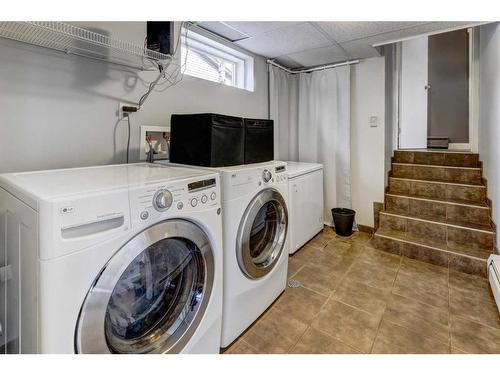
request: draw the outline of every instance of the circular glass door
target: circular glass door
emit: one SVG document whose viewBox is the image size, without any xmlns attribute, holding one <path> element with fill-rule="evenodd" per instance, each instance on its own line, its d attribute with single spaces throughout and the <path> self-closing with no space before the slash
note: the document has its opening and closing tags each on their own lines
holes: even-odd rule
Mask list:
<svg viewBox="0 0 500 375">
<path fill-rule="evenodd" d="M 287 230 L 288 217 L 286 205 L 280 193 L 274 189 L 267 189 L 260 192 L 250 203 L 243 216 L 238 232 L 236 248 L 238 261 L 240 268 L 247 277 L 254 279 L 262 277 L 269 273 L 274 267 L 283 251 Z"/>
<path fill-rule="evenodd" d="M 181 220 L 168 220 L 147 229 L 135 237 L 118 251 L 103 269 L 89 291 L 82 307 L 76 331 L 76 351 L 82 353 L 178 353 L 185 345 L 196 329 L 206 309 L 210 297 L 214 274 L 213 254 L 208 239 L 203 231 L 193 223 Z"/>
</svg>

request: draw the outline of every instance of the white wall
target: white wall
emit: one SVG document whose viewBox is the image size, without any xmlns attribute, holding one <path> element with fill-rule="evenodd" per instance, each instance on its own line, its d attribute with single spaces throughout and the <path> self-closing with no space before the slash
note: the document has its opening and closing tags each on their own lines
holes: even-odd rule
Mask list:
<svg viewBox="0 0 500 375">
<path fill-rule="evenodd" d="M 107 164 L 124 162 L 127 131 L 126 121 L 118 121 L 117 114 L 118 102 L 136 103 L 147 87 L 147 82 L 155 78 L 155 73 L 120 68 L 114 65 L 68 55 L 0 38 L 0 172 L 18 171 Z M 358 224 L 373 225 L 372 201 L 383 201 L 384 187 L 384 58 L 372 58 L 352 67 L 351 80 L 351 127 L 353 206 L 356 211 Z M 138 161 L 139 125 L 169 125 L 171 113 L 216 112 L 242 116 L 267 118 L 268 113 L 267 70 L 264 58 L 255 56 L 255 92 L 250 92 L 221 85 L 187 76 L 176 86 L 163 92 L 156 92 L 151 95 L 141 111 L 132 115 L 131 161 Z M 111 23 L 88 23 L 83 26 L 107 30 L 115 37 L 142 43 L 145 33 L 145 22 L 115 22 Z M 368 127 L 371 114 L 379 117 L 379 126 L 375 128 Z"/>
<path fill-rule="evenodd" d="M 147 88 L 147 82 L 155 78 L 155 72 L 139 72 L 114 65 L 69 55 L 0 38 L 0 172 L 96 165 L 125 162 L 127 127 L 126 121 L 118 121 L 117 113 L 118 103 L 125 101 L 136 103 Z M 171 113 L 213 112 L 250 117 L 268 118 L 267 73 L 265 58 L 255 56 L 255 92 L 249 92 L 186 76 L 178 85 L 163 92 L 153 92 L 141 111 L 132 115 L 131 161 L 138 161 L 139 125 L 169 125 Z M 84 26 L 110 31 L 111 36 L 143 44 L 147 25 L 143 22 L 115 22 L 111 23 L 88 23 Z"/>
<path fill-rule="evenodd" d="M 500 28 L 499 23 L 485 25 L 480 27 L 480 48 L 479 61 L 480 65 L 479 100 L 480 111 L 479 116 L 479 149 L 480 157 L 483 162 L 484 174 L 488 181 L 488 197 L 492 200 L 493 212 L 493 219 L 497 226 L 500 225 L 500 104 Z M 497 246 L 499 242 L 499 232 L 497 229 Z"/>
<path fill-rule="evenodd" d="M 384 127 L 385 117 L 385 62 L 383 57 L 365 59 L 361 63 L 352 66 L 351 75 L 351 161 L 352 183 L 352 198 L 353 208 L 356 212 L 356 222 L 360 224 L 373 227 L 374 223 L 373 212 L 373 201 L 383 202 L 385 183 L 385 160 L 384 145 L 385 131 Z M 370 127 L 370 116 L 378 116 L 378 127 Z"/>
</svg>

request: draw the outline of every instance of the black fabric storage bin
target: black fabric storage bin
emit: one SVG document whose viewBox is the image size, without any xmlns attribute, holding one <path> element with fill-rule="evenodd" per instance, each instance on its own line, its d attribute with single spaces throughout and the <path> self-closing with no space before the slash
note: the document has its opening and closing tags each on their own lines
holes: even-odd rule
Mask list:
<svg viewBox="0 0 500 375">
<path fill-rule="evenodd" d="M 244 164 L 244 126 L 242 118 L 228 116 L 217 114 L 208 113 L 204 114 L 172 114 L 171 121 L 170 161 L 174 163 L 212 167 L 220 167 Z"/>
<path fill-rule="evenodd" d="M 274 139 L 273 120 L 261 119 L 244 119 L 245 125 L 245 164 L 264 162 L 269 161 L 274 159 Z"/>
</svg>

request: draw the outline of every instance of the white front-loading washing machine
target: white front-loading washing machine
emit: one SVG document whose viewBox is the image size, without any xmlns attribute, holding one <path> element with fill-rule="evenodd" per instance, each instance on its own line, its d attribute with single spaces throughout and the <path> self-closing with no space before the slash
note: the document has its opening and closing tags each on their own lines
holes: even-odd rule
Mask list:
<svg viewBox="0 0 500 375">
<path fill-rule="evenodd" d="M 286 162 L 271 161 L 269 162 L 209 169 L 219 171 L 221 180 L 224 244 L 224 277 L 223 314 L 221 346 L 226 348 L 257 319 L 276 299 L 286 288 L 288 260 L 288 186 Z"/>
<path fill-rule="evenodd" d="M 9 352 L 28 353 L 218 353 L 220 344 L 222 303 L 222 230 L 219 175 L 212 172 L 144 164 L 133 164 L 22 173 L 0 174 L 0 193 L 1 241 L 6 247 L 10 281 L 7 286 L 7 327 L 10 331 Z"/>
</svg>

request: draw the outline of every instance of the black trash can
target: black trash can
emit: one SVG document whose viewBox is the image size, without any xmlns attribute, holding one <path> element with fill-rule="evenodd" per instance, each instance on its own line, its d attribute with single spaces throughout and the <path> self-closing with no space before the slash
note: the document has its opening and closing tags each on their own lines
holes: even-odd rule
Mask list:
<svg viewBox="0 0 500 375">
<path fill-rule="evenodd" d="M 355 215 L 355 211 L 347 208 L 334 208 L 330 211 L 332 211 L 333 220 L 335 228 L 336 233 L 341 236 L 348 236 L 352 235 L 352 229 Z"/>
</svg>

